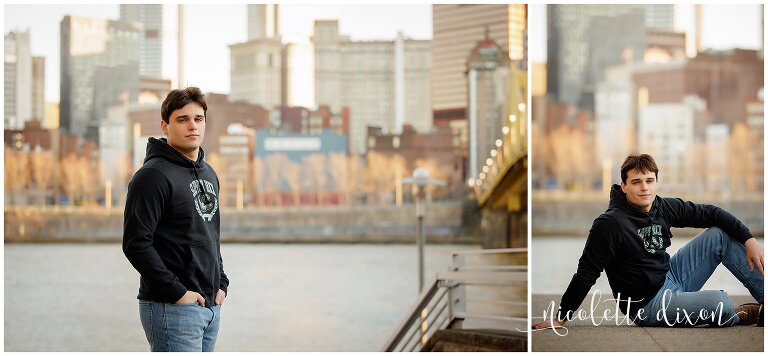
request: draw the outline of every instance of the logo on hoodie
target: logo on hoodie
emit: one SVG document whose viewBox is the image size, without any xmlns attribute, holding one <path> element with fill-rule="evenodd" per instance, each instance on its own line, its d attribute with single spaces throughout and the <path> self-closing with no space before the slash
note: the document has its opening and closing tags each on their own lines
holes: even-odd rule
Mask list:
<svg viewBox="0 0 768 356">
<path fill-rule="evenodd" d="M 663 238 L 662 233 L 662 226 L 657 224 L 651 224 L 653 225 L 641 228 L 637 230 L 638 235 L 642 240 L 644 244 L 646 251 L 652 254 L 659 250 L 663 250 L 664 246 Z"/>
<path fill-rule="evenodd" d="M 202 217 L 204 221 L 211 221 L 218 209 L 218 201 L 215 193 L 213 184 L 206 180 L 194 180 L 190 183 L 190 187 L 198 214 Z M 201 181 L 204 184 L 201 190 Z"/>
</svg>

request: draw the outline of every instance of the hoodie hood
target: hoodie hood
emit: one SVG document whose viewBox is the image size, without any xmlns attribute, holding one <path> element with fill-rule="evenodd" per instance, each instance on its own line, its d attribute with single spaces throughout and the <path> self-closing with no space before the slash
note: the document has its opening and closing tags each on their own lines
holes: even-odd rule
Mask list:
<svg viewBox="0 0 768 356">
<path fill-rule="evenodd" d="M 658 208 L 660 199 L 657 194 L 655 198 L 650 211 L 648 213 L 644 212 L 636 207 L 630 203 L 626 197 L 626 194 L 621 190 L 621 186 L 618 184 L 613 184 L 611 189 L 610 196 L 609 208 L 617 208 L 622 210 L 631 215 L 636 216 L 647 216 L 647 214 L 653 214 Z"/>
<path fill-rule="evenodd" d="M 204 151 L 202 147 L 199 148 L 197 161 L 193 161 L 179 152 L 167 143 L 167 138 L 162 138 L 158 139 L 150 137 L 147 144 L 146 151 L 146 156 L 143 163 L 146 163 L 150 160 L 156 158 L 162 158 L 172 163 L 185 167 L 192 167 L 196 166 L 200 167 L 204 158 Z"/>
</svg>

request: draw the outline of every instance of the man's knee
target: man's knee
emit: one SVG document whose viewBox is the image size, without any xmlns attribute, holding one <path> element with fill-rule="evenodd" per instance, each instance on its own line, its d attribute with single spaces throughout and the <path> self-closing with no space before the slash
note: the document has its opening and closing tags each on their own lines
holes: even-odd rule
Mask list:
<svg viewBox="0 0 768 356">
<path fill-rule="evenodd" d="M 729 238 L 729 236 L 726 231 L 718 227 L 711 227 L 705 230 L 710 236 L 716 237 Z"/>
<path fill-rule="evenodd" d="M 728 249 L 730 244 L 736 240 L 731 239 L 727 232 L 722 229 L 718 227 L 711 227 L 705 230 L 705 236 L 717 246 L 718 246 L 718 250 L 724 252 Z"/>
</svg>

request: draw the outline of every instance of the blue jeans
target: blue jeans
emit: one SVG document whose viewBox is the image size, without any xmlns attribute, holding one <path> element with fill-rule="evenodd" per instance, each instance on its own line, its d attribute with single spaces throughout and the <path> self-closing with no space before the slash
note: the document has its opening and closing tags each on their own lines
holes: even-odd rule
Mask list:
<svg viewBox="0 0 768 356">
<path fill-rule="evenodd" d="M 210 307 L 202 307 L 197 304 L 171 304 L 139 300 L 139 311 L 141 323 L 148 341 L 153 352 L 213 352 L 220 324 L 221 304 Z"/>
<path fill-rule="evenodd" d="M 719 264 L 723 264 L 749 291 L 756 301 L 762 301 L 764 293 L 764 279 L 756 266 L 751 273 L 747 263 L 745 245 L 729 237 L 726 232 L 718 228 L 709 228 L 695 237 L 670 258 L 669 266 L 664 285 L 652 300 L 635 314 L 635 324 L 644 327 L 667 326 L 696 326 L 700 325 L 719 326 L 731 326 L 739 323 L 739 318 L 731 301 L 726 292 L 719 290 L 700 290 Z"/>
</svg>

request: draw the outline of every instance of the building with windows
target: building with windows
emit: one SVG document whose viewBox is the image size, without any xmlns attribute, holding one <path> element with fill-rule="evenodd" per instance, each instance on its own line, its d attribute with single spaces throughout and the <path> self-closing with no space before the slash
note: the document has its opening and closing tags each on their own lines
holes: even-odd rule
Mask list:
<svg viewBox="0 0 768 356">
<path fill-rule="evenodd" d="M 121 82 L 100 81 L 113 87 L 113 93 L 128 90 L 134 85 L 130 83 L 138 83 L 139 39 L 141 32 L 141 24 L 133 22 L 126 22 L 66 15 L 61 22 L 60 111 L 60 127 L 65 133 L 81 136 L 98 143 L 98 121 L 105 117 L 95 114 L 106 112 L 106 108 L 96 108 L 96 94 L 102 89 L 96 86 L 97 70 L 105 71 L 109 68 L 128 67 L 133 66 L 137 69 L 133 75 L 137 79 L 125 83 L 125 88 L 120 88 Z M 138 92 L 129 92 L 128 102 L 136 103 Z M 108 102 L 118 98 L 110 98 L 101 102 Z"/>
<path fill-rule="evenodd" d="M 527 5 L 522 4 L 432 4 L 433 28 L 431 67 L 431 98 L 435 121 L 446 120 L 464 119 L 467 105 L 466 56 L 474 47 L 476 43 L 485 37 L 486 27 L 489 32 L 489 37 L 494 39 L 503 50 L 508 53 L 509 59 L 518 62 L 525 62 L 527 57 L 525 35 L 527 27 Z"/>
<path fill-rule="evenodd" d="M 393 41 L 351 41 L 348 36 L 340 35 L 337 20 L 319 20 L 315 22 L 313 41 L 315 54 L 315 102 L 319 105 L 328 105 L 333 112 L 340 112 L 344 106 L 349 108 L 350 121 L 349 136 L 351 153 L 364 153 L 367 126 L 379 127 L 390 133 L 400 133 L 404 124 L 412 125 L 418 132 L 426 132 L 432 128 L 429 85 L 430 81 L 430 41 L 410 39 L 401 34 Z"/>
<path fill-rule="evenodd" d="M 30 47 L 30 35 L 29 31 L 22 32 L 18 31 L 11 31 L 4 36 L 5 49 L 4 54 L 4 128 L 9 129 L 22 129 L 26 121 L 33 120 L 43 121 L 44 116 L 44 90 L 45 68 L 45 57 L 32 57 Z"/>
<path fill-rule="evenodd" d="M 184 87 L 183 76 L 183 48 L 180 44 L 183 37 L 183 5 L 179 4 L 120 4 L 120 21 L 137 22 L 142 24 L 139 40 L 139 75 L 147 77 L 170 79 L 173 88 Z"/>
</svg>

